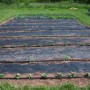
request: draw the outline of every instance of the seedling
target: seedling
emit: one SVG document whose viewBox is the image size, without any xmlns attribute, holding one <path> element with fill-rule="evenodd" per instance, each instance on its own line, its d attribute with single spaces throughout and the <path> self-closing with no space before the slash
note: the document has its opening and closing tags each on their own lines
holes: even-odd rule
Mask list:
<svg viewBox="0 0 90 90">
<path fill-rule="evenodd" d="M 42 47 L 42 44 L 38 44 L 39 47 Z"/>
<path fill-rule="evenodd" d="M 69 74 L 68 77 L 72 78 L 76 77 L 76 73 L 75 72 L 71 72 L 70 76 Z"/>
<path fill-rule="evenodd" d="M 70 42 L 66 42 L 65 41 L 64 46 L 68 46 L 71 45 Z"/>
<path fill-rule="evenodd" d="M 53 26 L 49 29 L 52 30 L 56 30 L 55 26 Z"/>
<path fill-rule="evenodd" d="M 87 73 L 83 76 L 86 78 L 90 78 L 90 73 Z"/>
<path fill-rule="evenodd" d="M 27 47 L 28 45 L 27 44 L 23 44 L 23 47 Z"/>
<path fill-rule="evenodd" d="M 67 62 L 67 60 L 71 60 L 71 57 L 67 55 L 63 55 L 65 56 L 63 57 L 65 61 L 66 60 Z"/>
<path fill-rule="evenodd" d="M 4 78 L 4 74 L 0 74 L 0 78 Z"/>
<path fill-rule="evenodd" d="M 17 46 L 15 45 L 11 45 L 11 48 L 15 48 Z"/>
<path fill-rule="evenodd" d="M 57 73 L 55 77 L 58 78 L 62 78 L 63 77 L 63 73 Z"/>
<path fill-rule="evenodd" d="M 34 78 L 33 77 L 32 74 L 29 74 L 28 77 L 30 79 Z"/>
<path fill-rule="evenodd" d="M 31 54 L 30 57 L 30 61 L 35 61 L 35 59 Z"/>
<path fill-rule="evenodd" d="M 15 76 L 16 79 L 20 79 L 21 76 L 18 72 Z"/>
<path fill-rule="evenodd" d="M 48 75 L 49 74 L 44 73 L 41 75 L 41 79 L 47 79 Z"/>
<path fill-rule="evenodd" d="M 79 43 L 80 46 L 85 46 L 87 44 L 83 43 Z"/>
</svg>

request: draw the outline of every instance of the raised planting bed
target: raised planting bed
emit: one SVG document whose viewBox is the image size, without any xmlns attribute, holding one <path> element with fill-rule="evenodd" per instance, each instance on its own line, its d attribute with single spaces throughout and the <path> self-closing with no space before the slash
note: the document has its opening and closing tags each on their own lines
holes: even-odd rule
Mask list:
<svg viewBox="0 0 90 90">
<path fill-rule="evenodd" d="M 15 38 L 9 37 L 5 37 L 7 38 L 0 38 L 0 48 L 9 47 L 13 48 L 16 47 L 31 47 L 29 46 L 34 47 L 41 47 L 56 46 L 72 46 L 76 45 L 81 46 L 90 46 L 90 37 L 25 37 L 27 38 L 23 37 L 19 38 L 15 37 L 17 38 L 13 37 Z"/>
<path fill-rule="evenodd" d="M 35 31 L 31 31 L 27 30 L 29 31 L 25 30 L 21 30 L 19 31 L 10 31 L 0 32 L 0 37 L 11 36 L 18 36 L 16 37 L 21 36 L 43 36 L 41 37 L 46 36 L 78 36 L 76 37 L 81 36 L 90 36 L 90 30 L 81 30 L 83 31 L 77 30 L 41 30 Z"/>
<path fill-rule="evenodd" d="M 57 73 L 58 72 L 69 73 L 73 71 L 74 72 L 80 72 L 78 73 L 82 72 L 80 73 L 86 72 L 90 72 L 90 63 L 82 62 L 72 62 L 68 63 L 56 64 L 52 63 L 54 64 L 43 64 L 45 63 L 41 64 L 0 64 L 0 73 L 12 73 L 10 74 L 14 73 L 12 74 L 19 73 L 23 74 L 28 73 L 34 73 L 38 72 L 43 73 Z"/>
<path fill-rule="evenodd" d="M 33 27 L 29 27 L 25 26 L 27 27 L 0 27 L 0 31 L 4 31 L 7 30 L 5 31 L 10 30 L 8 31 L 12 30 L 11 31 L 15 30 L 19 31 L 17 30 L 35 30 L 33 31 L 38 30 L 90 30 L 88 28 L 80 26 L 61 26 L 55 27 L 57 26 L 54 27 L 50 26 L 52 27 L 48 26 L 47 27 L 45 26 L 41 27 L 43 26 L 40 27 L 36 26 L 38 27 L 31 26 Z"/>
<path fill-rule="evenodd" d="M 27 17 L 26 18 L 18 19 L 20 18 L 16 19 L 15 19 L 11 21 L 10 22 L 5 24 L 6 25 L 1 25 L 0 27 L 0 31 L 4 31 L 11 30 L 11 31 L 18 30 L 16 31 L 21 30 L 58 30 L 56 29 L 61 30 L 89 30 L 90 28 L 82 25 L 76 20 L 74 19 L 45 19 L 35 18 L 31 19 Z"/>
<path fill-rule="evenodd" d="M 54 20 L 50 22 L 49 23 L 46 19 L 46 22 L 42 20 L 42 24 L 41 22 L 38 21 L 40 20 L 36 20 L 36 22 L 31 22 L 27 21 L 30 23 L 24 23 L 24 21 L 20 23 L 21 22 L 17 23 L 19 22 L 14 23 L 16 22 L 13 23 L 13 22 L 1 25 L 1 27 L 24 27 L 28 26 L 26 27 L 31 26 L 32 28 L 32 26 L 36 27 L 36 26 L 40 27 L 40 26 L 44 27 L 45 26 L 53 26 L 51 27 L 56 26 L 65 26 L 63 25 L 68 26 L 73 26 L 73 23 L 75 27 L 76 26 L 80 26 L 78 25 L 83 26 L 81 25 L 80 24 L 76 22 L 74 24 L 74 22 L 70 23 L 67 23 L 68 19 L 65 23 L 65 21 L 63 22 L 59 22 L 60 21 L 62 20 L 60 18 L 58 22 L 56 22 L 56 20 L 54 23 Z M 31 19 L 30 21 L 32 21 Z M 72 21 L 72 20 L 71 19 L 71 21 Z"/>
<path fill-rule="evenodd" d="M 67 24 L 66 23 L 70 24 L 68 23 L 72 24 L 77 24 L 77 20 L 75 19 L 43 19 L 35 18 L 31 19 L 27 17 L 22 19 L 18 18 L 17 19 L 15 18 L 11 21 L 4 24 L 2 25 L 14 24 L 18 24 L 16 23 L 22 24 L 26 24 L 35 23 L 33 24 L 38 23 L 42 24 L 40 23 L 45 24 L 49 23 L 49 25 L 51 21 L 51 25 L 53 23 L 60 23 L 63 24 L 61 23 L 65 24 L 63 23 Z M 71 23 L 71 22 L 72 22 L 73 23 Z M 79 24 L 79 23 L 78 22 L 78 24 Z"/>
<path fill-rule="evenodd" d="M 25 61 L 23 60 L 27 61 L 42 60 L 51 60 L 60 58 L 64 58 L 64 56 L 68 56 L 67 55 L 74 59 L 74 58 L 85 59 L 90 59 L 90 46 L 82 46 L 84 47 L 78 46 L 65 46 L 67 47 L 63 46 L 64 47 L 58 46 L 53 46 L 51 47 L 33 47 L 19 48 L 1 48 L 0 51 L 0 61 L 6 60 L 7 61 Z"/>
</svg>

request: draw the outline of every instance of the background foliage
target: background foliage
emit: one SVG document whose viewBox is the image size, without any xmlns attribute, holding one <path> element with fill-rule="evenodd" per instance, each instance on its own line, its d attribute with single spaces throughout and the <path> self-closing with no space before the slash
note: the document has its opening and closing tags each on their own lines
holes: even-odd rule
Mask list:
<svg viewBox="0 0 90 90">
<path fill-rule="evenodd" d="M 7 3 L 5 4 L 15 3 L 20 2 L 18 3 L 22 2 L 26 3 L 27 1 L 27 3 L 32 2 L 56 2 L 67 1 L 72 2 L 85 3 L 90 4 L 90 0 L 0 0 L 0 2 Z"/>
</svg>

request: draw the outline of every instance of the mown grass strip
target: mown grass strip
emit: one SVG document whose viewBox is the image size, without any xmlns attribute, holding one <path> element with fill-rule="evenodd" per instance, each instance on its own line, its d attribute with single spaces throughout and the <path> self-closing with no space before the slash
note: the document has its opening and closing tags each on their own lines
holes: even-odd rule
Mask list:
<svg viewBox="0 0 90 90">
<path fill-rule="evenodd" d="M 4 83 L 0 84 L 0 89 L 3 90 L 90 90 L 90 85 L 84 86 L 83 87 L 77 86 L 73 84 L 69 83 L 66 83 L 62 85 L 56 86 L 31 86 L 27 85 L 22 87 L 18 86 L 15 86 L 8 83 Z"/>
</svg>

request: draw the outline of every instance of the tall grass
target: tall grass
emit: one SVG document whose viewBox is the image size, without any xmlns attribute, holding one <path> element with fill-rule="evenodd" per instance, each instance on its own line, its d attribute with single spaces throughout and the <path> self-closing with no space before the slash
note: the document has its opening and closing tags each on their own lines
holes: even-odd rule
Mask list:
<svg viewBox="0 0 90 90">
<path fill-rule="evenodd" d="M 0 90 L 90 90 L 90 85 L 89 85 L 85 87 L 79 87 L 69 83 L 61 85 L 62 86 L 52 86 L 54 87 L 50 86 L 28 86 L 20 87 L 11 85 L 7 83 L 3 84 L 0 84 Z"/>
</svg>

